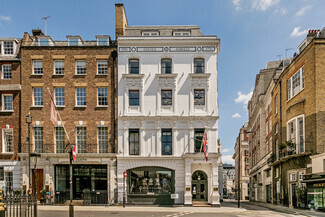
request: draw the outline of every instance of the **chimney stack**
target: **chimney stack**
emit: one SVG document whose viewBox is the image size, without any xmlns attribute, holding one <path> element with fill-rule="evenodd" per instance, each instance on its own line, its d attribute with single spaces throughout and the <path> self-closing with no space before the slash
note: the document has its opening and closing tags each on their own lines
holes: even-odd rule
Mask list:
<svg viewBox="0 0 325 217">
<path fill-rule="evenodd" d="M 123 36 L 125 33 L 125 27 L 128 26 L 127 18 L 126 15 L 125 11 L 124 6 L 122 3 L 119 3 L 115 4 L 115 40 L 117 40 L 119 36 Z"/>
</svg>

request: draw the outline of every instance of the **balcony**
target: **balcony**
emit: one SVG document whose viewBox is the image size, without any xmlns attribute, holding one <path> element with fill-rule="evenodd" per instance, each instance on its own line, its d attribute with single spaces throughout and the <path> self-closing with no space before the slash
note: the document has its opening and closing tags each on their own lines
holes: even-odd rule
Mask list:
<svg viewBox="0 0 325 217">
<path fill-rule="evenodd" d="M 52 144 L 37 144 L 35 145 L 36 149 L 34 149 L 34 144 L 31 144 L 31 153 L 35 152 L 40 153 L 45 153 L 62 154 L 67 153 L 69 152 L 70 144 L 62 144 L 58 145 Z M 110 153 L 112 152 L 108 152 L 108 145 L 106 144 L 101 145 L 97 144 L 81 144 L 76 146 L 76 150 L 78 154 L 83 154 L 92 153 L 101 154 Z M 21 151 L 21 153 L 28 153 L 28 144 L 22 144 Z"/>
</svg>

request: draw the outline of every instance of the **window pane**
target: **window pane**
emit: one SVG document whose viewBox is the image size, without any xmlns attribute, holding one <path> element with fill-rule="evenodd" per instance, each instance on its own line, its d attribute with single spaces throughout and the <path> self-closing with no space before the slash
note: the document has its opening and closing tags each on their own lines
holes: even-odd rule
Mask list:
<svg viewBox="0 0 325 217">
<path fill-rule="evenodd" d="M 139 60 L 137 59 L 133 59 L 129 60 L 129 74 L 139 74 Z"/>
<path fill-rule="evenodd" d="M 11 65 L 2 65 L 2 79 L 12 79 L 12 69 Z"/>
<path fill-rule="evenodd" d="M 139 90 L 129 90 L 129 105 L 132 106 L 139 106 Z"/>
<path fill-rule="evenodd" d="M 76 88 L 77 106 L 86 106 L 86 88 Z"/>
<path fill-rule="evenodd" d="M 43 106 L 43 88 L 33 88 L 33 94 L 34 102 L 34 106 Z"/>
<path fill-rule="evenodd" d="M 5 172 L 5 182 L 6 192 L 12 191 L 13 189 L 13 172 L 11 171 L 9 172 Z"/>
<path fill-rule="evenodd" d="M 199 90 L 195 89 L 194 92 L 194 105 L 205 105 L 205 90 Z"/>
<path fill-rule="evenodd" d="M 34 144 L 35 152 L 40 153 L 44 152 L 43 151 L 43 127 L 33 127 L 34 139 Z"/>
<path fill-rule="evenodd" d="M 101 106 L 107 106 L 108 104 L 108 89 L 106 88 L 98 88 L 97 95 L 98 93 L 98 105 Z"/>
<path fill-rule="evenodd" d="M 161 143 L 162 145 L 162 155 L 172 155 L 172 129 L 162 129 Z"/>
<path fill-rule="evenodd" d="M 108 151 L 108 127 L 101 126 L 99 127 L 98 128 L 98 139 L 99 153 L 107 153 Z"/>
<path fill-rule="evenodd" d="M 172 105 L 172 90 L 162 90 L 161 93 L 161 105 Z"/>
<path fill-rule="evenodd" d="M 64 153 L 65 151 L 65 135 L 64 128 L 60 126 L 56 127 L 55 128 L 55 137 L 56 149 L 56 153 Z"/>
<path fill-rule="evenodd" d="M 106 38 L 99 38 L 97 39 L 98 45 L 104 45 L 102 46 L 107 45 L 108 45 L 108 39 Z"/>
<path fill-rule="evenodd" d="M 132 155 L 139 155 L 139 129 L 130 129 L 129 132 L 129 154 Z"/>
<path fill-rule="evenodd" d="M 108 61 L 106 60 L 99 60 L 101 61 L 97 61 L 97 72 L 98 74 L 102 74 L 106 75 L 108 72 Z"/>
<path fill-rule="evenodd" d="M 194 152 L 199 152 L 203 151 L 202 140 L 203 140 L 204 130 L 206 129 L 195 129 L 194 132 L 194 139 L 195 143 Z M 202 149 L 201 147 L 202 145 Z"/>
<path fill-rule="evenodd" d="M 4 46 L 3 51 L 4 49 L 4 54 L 10 55 L 14 54 L 13 53 L 14 42 L 12 41 L 4 41 L 3 44 Z"/>
<path fill-rule="evenodd" d="M 204 59 L 195 59 L 194 62 L 194 73 L 204 73 Z"/>
<path fill-rule="evenodd" d="M 172 60 L 170 59 L 162 59 L 161 62 L 161 73 L 164 74 L 171 74 L 172 72 Z"/>
<path fill-rule="evenodd" d="M 5 148 L 4 152 L 13 152 L 13 129 L 3 129 L 3 134 L 4 150 Z"/>
<path fill-rule="evenodd" d="M 304 139 L 303 128 L 304 124 L 303 122 L 303 118 L 299 118 L 298 121 L 298 125 L 299 129 L 298 134 L 299 132 L 299 153 L 303 153 L 304 151 Z"/>
<path fill-rule="evenodd" d="M 85 75 L 86 73 L 86 61 L 80 60 L 81 61 L 76 61 L 76 74 L 81 75 Z"/>
<path fill-rule="evenodd" d="M 48 46 L 49 44 L 49 39 L 40 39 L 39 41 L 39 45 L 42 46 Z"/>
<path fill-rule="evenodd" d="M 65 104 L 65 95 L 64 88 L 57 88 L 53 89 L 55 90 L 55 102 L 56 106 L 64 106 Z"/>
<path fill-rule="evenodd" d="M 77 137 L 76 135 L 77 141 L 77 152 L 80 153 L 86 153 L 86 127 L 80 126 L 82 127 L 77 127 L 76 129 Z"/>
<path fill-rule="evenodd" d="M 43 62 L 40 60 L 34 60 L 33 63 L 33 74 L 42 75 L 43 73 Z"/>
<path fill-rule="evenodd" d="M 3 110 L 6 111 L 12 111 L 13 109 L 13 96 L 11 95 L 3 95 L 3 105 L 4 103 L 3 108 Z"/>
<path fill-rule="evenodd" d="M 56 60 L 54 63 L 55 70 L 55 74 L 59 75 L 63 75 L 64 73 L 64 61 L 62 60 Z"/>
</svg>

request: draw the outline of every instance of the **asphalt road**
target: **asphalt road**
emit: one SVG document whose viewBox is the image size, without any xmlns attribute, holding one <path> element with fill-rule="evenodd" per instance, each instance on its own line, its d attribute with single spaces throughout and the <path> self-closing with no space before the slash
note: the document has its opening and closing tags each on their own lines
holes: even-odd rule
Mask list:
<svg viewBox="0 0 325 217">
<path fill-rule="evenodd" d="M 271 210 L 267 208 L 259 206 L 246 202 L 242 203 L 242 209 L 236 209 L 237 205 L 235 202 L 224 202 L 221 209 L 217 208 L 213 208 L 201 209 L 195 207 L 191 207 L 181 211 L 172 208 L 171 206 L 169 211 L 166 211 L 166 208 L 162 209 L 159 207 L 153 207 L 148 210 L 147 206 L 145 211 L 137 210 L 129 211 L 121 209 L 113 210 L 107 210 L 103 211 L 99 209 L 94 208 L 88 209 L 90 210 L 85 209 L 82 211 L 75 210 L 75 217 L 106 217 L 110 216 L 115 217 L 211 217 L 247 217 L 268 217 L 266 216 L 275 217 L 290 217 L 307 216 L 305 215 L 298 215 L 293 213 L 287 212 L 280 212 L 277 210 Z M 58 210 L 53 209 L 51 210 L 39 210 L 38 215 L 40 217 L 69 217 L 68 211 Z"/>
</svg>

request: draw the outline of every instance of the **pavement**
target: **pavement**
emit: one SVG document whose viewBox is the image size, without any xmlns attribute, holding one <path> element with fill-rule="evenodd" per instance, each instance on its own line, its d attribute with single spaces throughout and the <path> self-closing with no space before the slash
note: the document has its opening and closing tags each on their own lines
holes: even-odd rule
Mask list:
<svg viewBox="0 0 325 217">
<path fill-rule="evenodd" d="M 167 206 L 127 206 L 124 208 L 121 206 L 74 206 L 75 217 L 100 217 L 109 216 L 132 217 L 208 217 L 212 216 L 233 217 L 262 217 L 270 216 L 273 217 L 298 217 L 296 216 L 305 217 L 321 217 L 319 216 L 325 217 L 325 213 L 307 210 L 303 210 L 293 209 L 276 205 L 243 201 L 241 203 L 241 208 L 237 208 L 237 201 L 233 200 L 226 200 L 221 203 L 221 208 L 213 207 L 199 207 L 177 206 L 165 207 Z M 67 206 L 39 206 L 38 209 L 39 217 L 69 217 L 68 213 L 69 207 Z"/>
</svg>

